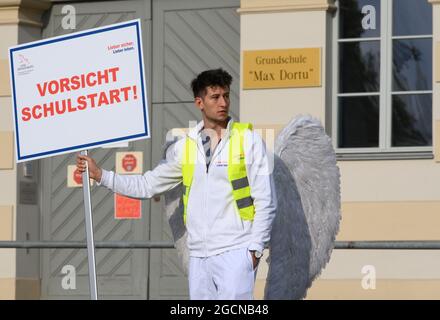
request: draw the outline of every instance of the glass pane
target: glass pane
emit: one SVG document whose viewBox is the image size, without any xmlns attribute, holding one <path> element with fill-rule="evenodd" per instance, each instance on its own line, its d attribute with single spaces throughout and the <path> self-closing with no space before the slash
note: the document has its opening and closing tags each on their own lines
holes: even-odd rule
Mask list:
<svg viewBox="0 0 440 320">
<path fill-rule="evenodd" d="M 343 97 L 339 98 L 339 124 L 338 122 L 339 136 L 338 147 L 341 148 L 368 147 L 379 147 L 379 96 L 367 96 L 365 97 Z"/>
<path fill-rule="evenodd" d="M 392 146 L 432 146 L 432 94 L 418 94 L 416 95 L 393 95 L 392 124 Z"/>
<path fill-rule="evenodd" d="M 339 38 L 355 38 L 378 37 L 380 36 L 380 0 L 341 0 L 339 6 L 340 17 L 339 20 Z"/>
<path fill-rule="evenodd" d="M 414 39 L 412 40 L 393 40 L 393 91 L 432 90 L 432 39 Z"/>
<path fill-rule="evenodd" d="M 432 5 L 426 0 L 395 0 L 393 3 L 393 35 L 397 36 L 414 35 L 421 35 L 432 34 Z"/>
<path fill-rule="evenodd" d="M 340 64 L 340 85 L 339 89 L 340 93 L 369 92 L 376 92 L 380 91 L 380 41 L 363 41 L 361 42 L 340 43 L 340 50 L 339 54 Z"/>
</svg>

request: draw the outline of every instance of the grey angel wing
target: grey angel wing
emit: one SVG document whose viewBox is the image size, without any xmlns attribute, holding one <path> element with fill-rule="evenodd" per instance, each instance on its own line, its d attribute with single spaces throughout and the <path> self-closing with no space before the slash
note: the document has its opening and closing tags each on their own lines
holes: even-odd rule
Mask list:
<svg viewBox="0 0 440 320">
<path fill-rule="evenodd" d="M 313 281 L 320 273 L 329 260 L 334 244 L 335 238 L 339 228 L 340 214 L 340 174 L 337 166 L 335 153 L 330 140 L 320 122 L 310 116 L 300 116 L 292 120 L 280 133 L 275 141 L 274 180 L 278 203 L 277 213 L 272 228 L 270 244 L 269 269 L 266 281 L 265 294 L 265 299 L 300 299 L 304 298 Z"/>
<path fill-rule="evenodd" d="M 183 193 L 183 185 L 180 184 L 165 193 L 164 192 L 165 204 L 165 213 L 171 229 L 176 249 L 179 257 L 181 261 L 184 272 L 187 276 L 188 273 L 189 253 L 187 246 L 187 231 L 183 221 L 183 202 L 181 201 Z M 170 146 L 177 142 L 177 140 L 166 142 L 164 147 L 163 158 L 166 158 Z"/>
</svg>

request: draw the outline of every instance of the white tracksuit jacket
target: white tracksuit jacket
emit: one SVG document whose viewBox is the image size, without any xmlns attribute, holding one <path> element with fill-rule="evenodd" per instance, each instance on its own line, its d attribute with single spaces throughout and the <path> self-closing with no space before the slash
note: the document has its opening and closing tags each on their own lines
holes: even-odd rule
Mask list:
<svg viewBox="0 0 440 320">
<path fill-rule="evenodd" d="M 276 197 L 272 174 L 273 163 L 266 153 L 265 145 L 261 137 L 255 132 L 248 130 L 245 136 L 244 147 L 248 178 L 256 212 L 253 222 L 241 219 L 234 203 L 231 184 L 228 178 L 227 166 L 229 154 L 229 131 L 233 120 L 229 120 L 226 133 L 215 150 L 208 170 L 206 164 L 205 155 L 200 133 L 203 128 L 203 121 L 189 131 L 188 136 L 197 142 L 198 150 L 197 159 L 187 207 L 187 215 L 188 247 L 192 257 L 206 257 L 222 253 L 229 250 L 246 247 L 250 250 L 257 250 L 262 252 L 270 237 L 271 226 L 276 212 Z M 185 139 L 180 139 L 168 148 L 166 159 L 161 161 L 154 169 L 142 175 L 119 175 L 103 169 L 100 184 L 117 193 L 134 198 L 149 198 L 167 191 L 178 185 L 182 180 L 182 173 L 181 162 Z"/>
</svg>

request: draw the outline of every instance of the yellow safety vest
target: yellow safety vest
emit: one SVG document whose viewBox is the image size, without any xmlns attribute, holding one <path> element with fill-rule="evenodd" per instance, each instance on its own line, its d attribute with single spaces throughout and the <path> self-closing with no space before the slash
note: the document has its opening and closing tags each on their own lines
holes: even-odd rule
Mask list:
<svg viewBox="0 0 440 320">
<path fill-rule="evenodd" d="M 228 178 L 232 187 L 232 194 L 238 211 L 240 216 L 243 220 L 253 220 L 255 214 L 255 210 L 248 180 L 245 160 L 244 143 L 244 135 L 247 129 L 253 130 L 251 123 L 240 123 L 234 122 L 231 129 L 229 145 Z M 185 188 L 183 197 L 184 211 L 183 215 L 184 223 L 186 223 L 188 198 L 192 183 L 195 167 L 195 163 L 197 155 L 197 147 L 196 142 L 192 139 L 187 137 L 183 153 L 182 162 L 182 168 L 183 184 Z"/>
</svg>

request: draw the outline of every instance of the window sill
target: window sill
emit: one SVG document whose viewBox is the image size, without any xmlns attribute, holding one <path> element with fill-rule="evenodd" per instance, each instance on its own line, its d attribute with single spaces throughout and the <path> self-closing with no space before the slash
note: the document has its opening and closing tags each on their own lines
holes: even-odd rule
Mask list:
<svg viewBox="0 0 440 320">
<path fill-rule="evenodd" d="M 337 153 L 336 156 L 337 161 L 356 161 L 379 160 L 416 160 L 429 159 L 433 159 L 434 157 L 433 153 L 429 151 L 423 152 L 390 152 L 384 153 L 386 152 L 378 153 Z"/>
</svg>

